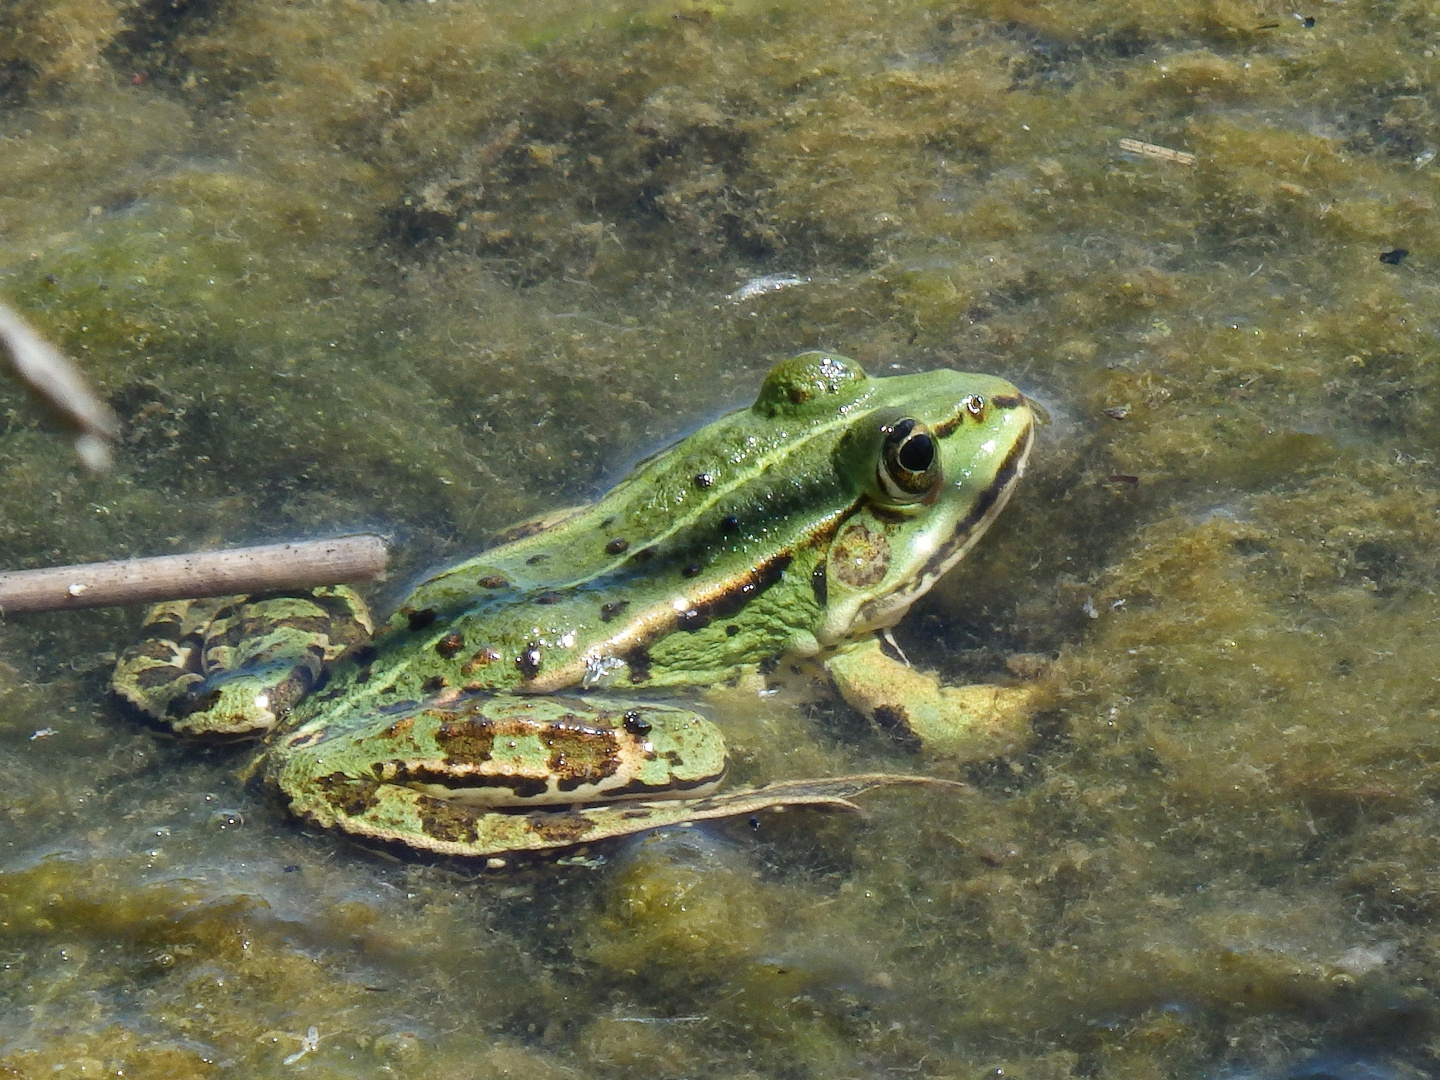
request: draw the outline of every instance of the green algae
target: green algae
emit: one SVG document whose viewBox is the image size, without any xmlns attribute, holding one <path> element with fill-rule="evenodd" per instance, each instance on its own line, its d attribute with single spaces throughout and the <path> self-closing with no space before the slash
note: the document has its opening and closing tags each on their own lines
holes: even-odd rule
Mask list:
<svg viewBox="0 0 1440 1080">
<path fill-rule="evenodd" d="M 590 496 L 645 451 L 752 395 L 770 362 L 805 347 L 839 348 L 877 372 L 951 365 L 1013 377 L 1051 412 L 1031 474 L 986 543 L 899 628 L 911 659 L 957 680 L 1034 678 L 1045 706 L 1026 754 L 966 767 L 913 757 L 866 731 L 802 671 L 769 698 L 744 685 L 710 696 L 747 781 L 865 768 L 925 768 L 971 781 L 972 796 L 878 796 L 866 823 L 796 814 L 643 844 L 600 863 L 501 876 L 389 861 L 287 822 L 274 799 L 238 778 L 247 754 L 159 739 L 102 697 L 105 672 L 135 613 L 14 617 L 0 629 L 0 737 L 5 744 L 0 925 L 0 1064 L 12 1075 L 825 1076 L 900 1070 L 926 1076 L 1194 1076 L 1235 1060 L 1261 1068 L 1325 1047 L 1385 1045 L 1415 1069 L 1435 1068 L 1436 854 L 1437 324 L 1438 9 L 1415 0 L 1293 10 L 1261 2 L 974 0 L 951 4 L 528 5 L 521 12 L 456 2 L 164 3 L 0 4 L 0 291 L 79 358 L 128 424 L 114 474 L 88 478 L 18 388 L 0 383 L 0 547 L 7 568 L 379 525 L 405 541 L 400 579 L 530 513 Z M 1124 137 L 1196 155 L 1192 166 L 1121 150 Z M 746 279 L 790 274 L 786 288 L 746 295 Z"/>
</svg>

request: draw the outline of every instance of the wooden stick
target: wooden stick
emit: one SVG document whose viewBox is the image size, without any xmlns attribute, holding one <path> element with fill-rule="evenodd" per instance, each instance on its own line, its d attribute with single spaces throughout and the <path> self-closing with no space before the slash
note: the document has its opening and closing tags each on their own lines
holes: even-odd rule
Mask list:
<svg viewBox="0 0 1440 1080">
<path fill-rule="evenodd" d="M 258 546 L 217 551 L 113 561 L 0 573 L 0 614 L 128 604 L 252 592 L 304 589 L 320 585 L 373 580 L 385 572 L 389 548 L 380 536 L 362 534 L 331 539 Z"/>
<path fill-rule="evenodd" d="M 1158 160 L 1185 166 L 1195 166 L 1197 158 L 1195 154 L 1129 138 L 1119 139 L 1120 150 Z"/>
</svg>

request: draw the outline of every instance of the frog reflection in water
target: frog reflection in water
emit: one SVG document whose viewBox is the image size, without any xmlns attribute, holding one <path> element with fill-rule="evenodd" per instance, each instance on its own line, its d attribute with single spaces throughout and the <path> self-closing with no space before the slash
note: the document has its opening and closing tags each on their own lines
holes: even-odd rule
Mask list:
<svg viewBox="0 0 1440 1080">
<path fill-rule="evenodd" d="M 725 768 L 725 749 L 715 726 L 691 711 L 624 693 L 724 682 L 746 666 L 777 657 L 812 657 L 826 664 L 847 701 L 907 740 L 943 750 L 1019 708 L 1024 688 L 941 688 L 883 653 L 876 639 L 970 549 L 1004 506 L 1023 470 L 1033 439 L 1033 415 L 1024 397 L 1003 379 L 946 370 L 874 379 L 845 357 L 812 352 L 782 362 L 769 373 L 753 406 L 722 418 L 646 461 L 598 502 L 514 527 L 490 550 L 426 579 L 375 634 L 363 601 L 342 586 L 294 597 L 230 598 L 159 605 L 147 620 L 151 637 L 123 654 L 112 683 L 120 695 L 181 732 L 212 736 L 269 735 L 264 770 L 300 816 L 320 825 L 443 854 L 491 856 L 562 847 L 675 823 L 805 803 L 839 805 L 869 786 L 920 778 L 861 776 L 785 783 L 714 795 Z"/>
</svg>

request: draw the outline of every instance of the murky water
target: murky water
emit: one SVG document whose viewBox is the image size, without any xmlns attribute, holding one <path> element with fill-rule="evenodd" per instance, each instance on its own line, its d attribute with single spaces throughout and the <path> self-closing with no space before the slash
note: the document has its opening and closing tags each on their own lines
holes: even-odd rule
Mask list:
<svg viewBox="0 0 1440 1080">
<path fill-rule="evenodd" d="M 762 699 L 738 687 L 703 699 L 751 779 L 885 768 L 969 779 L 968 798 L 898 791 L 872 797 L 866 821 L 800 813 L 650 838 L 586 865 L 497 874 L 376 854 L 296 824 L 245 772 L 247 747 L 193 747 L 151 731 L 105 695 L 109 665 L 139 625 L 135 610 L 12 617 L 0 625 L 0 1065 L 16 1076 L 646 1076 L 1405 1077 L 1435 1068 L 1440 970 L 1440 675 L 1437 306 L 1440 7 L 1428 3 L 1026 2 L 642 5 L 58 0 L 0 10 L 0 291 L 81 360 L 128 425 L 115 472 L 93 479 L 18 387 L 0 383 L 0 564 L 6 569 L 376 527 L 396 535 L 402 562 L 380 604 L 426 566 L 473 551 L 515 518 L 594 496 L 647 452 L 751 397 L 770 363 L 802 348 L 835 348 L 878 373 L 950 366 L 1008 376 L 1050 411 L 1029 478 L 986 541 L 899 629 L 911 659 L 955 682 L 1030 679 L 1044 698 L 1030 745 L 1004 760 L 955 764 L 896 747 L 803 678 Z"/>
</svg>

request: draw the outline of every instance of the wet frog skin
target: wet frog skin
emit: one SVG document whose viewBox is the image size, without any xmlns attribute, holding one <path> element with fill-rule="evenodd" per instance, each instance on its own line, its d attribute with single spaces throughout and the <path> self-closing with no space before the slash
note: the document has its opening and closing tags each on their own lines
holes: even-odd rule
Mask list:
<svg viewBox="0 0 1440 1080">
<path fill-rule="evenodd" d="M 183 732 L 211 735 L 271 735 L 265 772 L 311 822 L 430 851 L 484 855 L 565 846 L 660 825 L 799 803 L 847 805 L 849 796 L 892 777 L 844 777 L 711 795 L 724 772 L 724 746 L 712 725 L 690 711 L 628 696 L 657 688 L 711 685 L 772 657 L 816 657 L 834 668 L 847 699 L 887 726 L 906 726 L 905 704 L 867 698 L 871 670 L 888 664 L 873 642 L 971 548 L 1005 504 L 1022 472 L 1033 441 L 1033 415 L 1023 396 L 1003 379 L 948 370 L 872 379 L 852 360 L 816 351 L 782 362 L 769 373 L 753 406 L 725 416 L 641 464 L 600 501 L 509 529 L 496 546 L 423 582 L 373 636 L 363 602 L 344 588 L 322 589 L 307 597 L 233 598 L 159 606 L 149 620 L 159 635 L 126 652 L 113 679 L 116 692 Z M 943 724 L 973 725 L 974 717 L 946 703 Z M 320 693 L 303 696 L 331 664 Z"/>
</svg>

